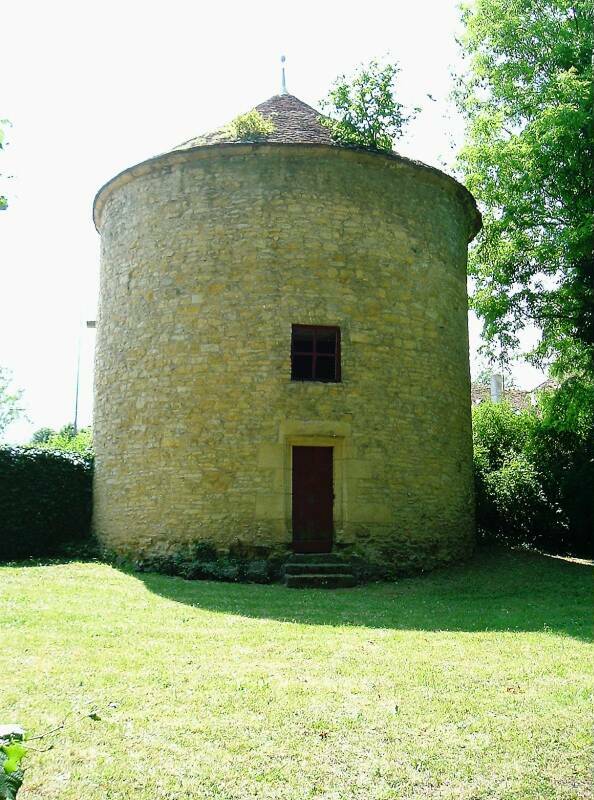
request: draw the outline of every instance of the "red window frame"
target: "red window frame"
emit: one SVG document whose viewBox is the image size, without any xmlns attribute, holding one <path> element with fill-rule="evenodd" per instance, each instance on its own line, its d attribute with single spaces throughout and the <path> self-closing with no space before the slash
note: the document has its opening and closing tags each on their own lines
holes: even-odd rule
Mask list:
<svg viewBox="0 0 594 800">
<path fill-rule="evenodd" d="M 293 324 L 291 335 L 291 381 L 327 382 L 332 383 L 337 382 L 341 382 L 341 344 L 340 327 L 336 326 L 310 325 Z M 292 359 L 296 356 L 307 357 L 312 359 L 311 370 L 312 377 L 295 377 L 295 372 Z M 333 354 L 334 360 L 334 378 L 317 377 L 316 371 L 318 356 L 329 360 Z M 327 341 L 328 332 L 333 332 L 335 336 L 335 342 L 334 353 L 322 352 L 318 352 L 317 347 L 317 331 L 324 332 Z M 295 334 L 304 331 L 313 332 L 312 350 L 308 351 L 300 350 L 296 349 Z"/>
</svg>

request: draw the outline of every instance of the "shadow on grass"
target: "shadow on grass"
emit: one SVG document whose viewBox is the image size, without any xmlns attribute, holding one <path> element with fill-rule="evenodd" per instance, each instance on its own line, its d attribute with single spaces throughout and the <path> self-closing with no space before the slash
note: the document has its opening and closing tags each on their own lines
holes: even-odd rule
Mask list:
<svg viewBox="0 0 594 800">
<path fill-rule="evenodd" d="M 277 585 L 269 586 L 191 581 L 147 573 L 134 574 L 151 592 L 173 601 L 211 611 L 302 624 L 341 626 L 345 625 L 378 628 L 435 631 L 551 631 L 586 640 L 592 636 L 590 613 L 591 567 L 586 564 L 529 553 L 481 549 L 468 563 L 444 568 L 423 576 L 341 590 L 292 590 Z"/>
</svg>

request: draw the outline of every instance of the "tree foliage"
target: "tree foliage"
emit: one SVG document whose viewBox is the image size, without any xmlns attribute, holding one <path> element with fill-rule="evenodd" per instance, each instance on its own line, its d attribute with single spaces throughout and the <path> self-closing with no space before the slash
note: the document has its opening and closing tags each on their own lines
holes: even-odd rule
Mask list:
<svg viewBox="0 0 594 800">
<path fill-rule="evenodd" d="M 45 444 L 56 432 L 52 428 L 46 427 L 42 427 L 34 432 L 31 439 L 31 444 L 36 446 Z"/>
<path fill-rule="evenodd" d="M 593 14 L 590 0 L 479 0 L 463 9 L 464 34 L 461 42 L 470 67 L 460 79 L 456 97 L 467 120 L 467 140 L 458 160 L 465 181 L 483 208 L 484 227 L 470 258 L 470 272 L 476 282 L 471 304 L 483 321 L 485 336 L 492 350 L 505 359 L 518 345 L 518 332 L 527 325 L 536 325 L 542 332 L 541 341 L 530 357 L 537 363 L 553 361 L 558 374 L 594 371 L 594 265 L 592 254 L 594 139 L 592 72 Z"/>
<path fill-rule="evenodd" d="M 14 421 L 23 415 L 24 409 L 21 403 L 22 394 L 22 390 L 17 390 L 11 389 L 11 375 L 8 370 L 0 368 L 0 436 L 4 433 L 8 426 Z"/>
<path fill-rule="evenodd" d="M 473 409 L 473 429 L 478 525 L 483 535 L 511 543 L 534 546 L 550 552 L 590 555 L 594 525 L 594 381 L 567 379 L 557 390 L 541 392 L 537 407 L 516 413 L 508 403 L 482 403 Z"/>
<path fill-rule="evenodd" d="M 405 125 L 413 118 L 417 109 L 407 114 L 403 105 L 396 98 L 395 80 L 400 70 L 397 63 L 387 63 L 383 65 L 375 59 L 365 65 L 361 65 L 352 76 L 341 75 L 335 81 L 326 98 L 321 101 L 321 106 L 331 116 L 321 118 L 321 122 L 329 128 L 334 139 L 341 144 L 364 147 L 391 152 L 394 140 L 402 136 Z"/>
<path fill-rule="evenodd" d="M 30 444 L 34 447 L 61 451 L 78 453 L 82 455 L 93 456 L 92 428 L 90 427 L 80 429 L 75 433 L 73 424 L 66 424 L 58 431 L 48 427 L 42 427 L 33 433 Z"/>
<path fill-rule="evenodd" d="M 90 427 L 86 428 L 82 428 L 75 433 L 74 428 L 70 423 L 61 428 L 59 432 L 55 432 L 50 429 L 41 429 L 41 431 L 48 430 L 50 435 L 42 442 L 34 443 L 35 433 L 32 440 L 32 444 L 36 444 L 39 447 L 66 452 L 78 453 L 85 456 L 91 456 L 93 453 L 92 430 Z"/>
</svg>

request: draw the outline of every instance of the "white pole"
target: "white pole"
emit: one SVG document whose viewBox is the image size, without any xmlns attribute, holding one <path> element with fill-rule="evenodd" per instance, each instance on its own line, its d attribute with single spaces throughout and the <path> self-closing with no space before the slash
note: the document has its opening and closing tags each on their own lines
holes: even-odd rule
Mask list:
<svg viewBox="0 0 594 800">
<path fill-rule="evenodd" d="M 74 435 L 77 435 L 78 415 L 79 392 L 80 372 L 80 362 L 81 340 L 80 331 L 78 335 L 77 348 L 77 355 L 76 378 L 75 399 L 75 403 L 74 422 L 73 427 Z"/>
</svg>

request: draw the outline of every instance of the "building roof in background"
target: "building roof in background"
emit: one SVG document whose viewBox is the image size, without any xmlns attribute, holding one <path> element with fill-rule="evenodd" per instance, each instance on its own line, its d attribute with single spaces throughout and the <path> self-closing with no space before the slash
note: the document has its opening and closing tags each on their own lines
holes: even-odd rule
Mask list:
<svg viewBox="0 0 594 800">
<path fill-rule="evenodd" d="M 502 395 L 502 400 L 509 402 L 512 407 L 517 411 L 523 410 L 532 406 L 532 392 L 521 390 L 514 388 L 504 388 Z M 483 384 L 472 383 L 471 388 L 471 400 L 472 406 L 478 405 L 483 402 L 491 399 L 491 395 L 490 386 Z"/>
<path fill-rule="evenodd" d="M 514 387 L 504 388 L 502 395 L 502 400 L 509 402 L 512 407 L 517 411 L 532 407 L 537 401 L 537 393 L 544 391 L 557 389 L 560 385 L 558 381 L 549 378 L 530 390 L 521 390 Z M 491 399 L 491 391 L 490 386 L 486 384 L 473 382 L 471 385 L 471 404 L 474 406 Z"/>
<path fill-rule="evenodd" d="M 548 390 L 553 390 L 558 389 L 560 385 L 559 381 L 551 378 L 547 378 L 546 380 L 539 384 L 531 390 L 530 390 L 533 395 L 537 392 Z"/>
</svg>

